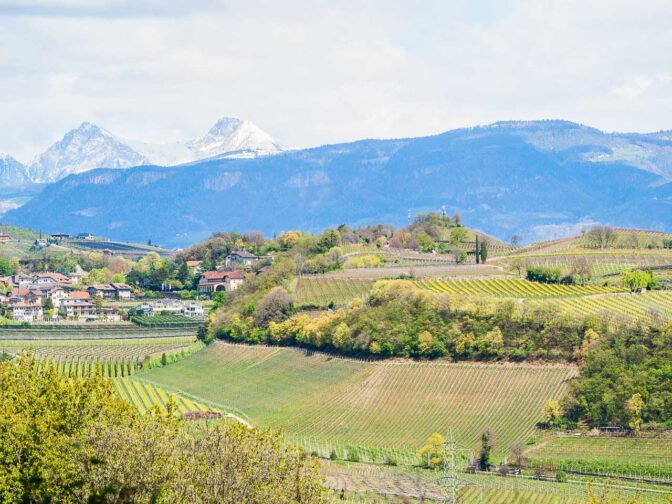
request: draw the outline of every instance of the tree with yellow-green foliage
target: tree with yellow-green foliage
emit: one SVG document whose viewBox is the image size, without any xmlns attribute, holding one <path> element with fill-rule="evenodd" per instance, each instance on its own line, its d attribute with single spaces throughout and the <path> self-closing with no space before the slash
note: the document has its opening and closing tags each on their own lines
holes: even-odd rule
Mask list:
<svg viewBox="0 0 672 504">
<path fill-rule="evenodd" d="M 440 433 L 433 433 L 427 438 L 425 445 L 416 453 L 425 468 L 437 469 L 441 467 L 445 460 L 445 451 L 444 447 L 445 439 Z"/>
<path fill-rule="evenodd" d="M 3 361 L 0 368 L 0 502 L 109 503 L 256 503 L 281 502 L 309 504 L 326 502 L 325 492 L 316 462 L 301 450 L 285 445 L 277 434 L 257 430 L 223 420 L 187 423 L 175 415 L 177 404 L 169 402 L 166 413 L 154 409 L 151 415 L 141 416 L 115 394 L 110 382 L 98 374 L 90 378 L 69 378 L 58 373 L 53 365 L 37 362 L 27 354 L 15 361 Z"/>
</svg>

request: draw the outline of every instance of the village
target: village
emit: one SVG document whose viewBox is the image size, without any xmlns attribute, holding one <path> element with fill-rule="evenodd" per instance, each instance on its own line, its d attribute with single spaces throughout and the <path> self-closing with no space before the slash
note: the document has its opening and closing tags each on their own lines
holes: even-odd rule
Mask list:
<svg viewBox="0 0 672 504">
<path fill-rule="evenodd" d="M 216 268 L 203 271 L 203 261 L 194 260 L 184 261 L 195 288 L 194 299 L 183 299 L 167 285 L 158 291 L 145 289 L 139 282 L 112 281 L 107 283 L 87 283 L 88 273 L 78 263 L 72 272 L 66 274 L 54 271 L 23 272 L 0 277 L 0 313 L 8 320 L 20 323 L 54 324 L 79 322 L 90 323 L 100 322 L 109 323 L 128 321 L 131 315 L 155 316 L 160 315 L 171 315 L 200 320 L 205 319 L 212 298 L 216 293 L 234 291 L 244 284 L 246 274 L 254 268 L 261 258 L 245 250 L 232 250 Z M 55 234 L 45 239 L 35 239 L 34 247 L 43 247 L 70 239 L 69 235 Z M 101 251 L 106 259 L 117 256 L 137 258 L 137 252 L 113 251 L 106 249 Z M 90 234 L 84 233 L 75 237 L 80 240 L 94 240 Z M 1 233 L 0 242 L 8 243 L 12 238 L 6 233 Z"/>
</svg>

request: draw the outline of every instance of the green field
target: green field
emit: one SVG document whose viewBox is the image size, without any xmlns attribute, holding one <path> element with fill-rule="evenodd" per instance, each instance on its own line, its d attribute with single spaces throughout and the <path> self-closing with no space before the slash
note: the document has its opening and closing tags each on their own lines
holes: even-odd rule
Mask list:
<svg viewBox="0 0 672 504">
<path fill-rule="evenodd" d="M 166 367 L 154 369 L 143 375 L 145 380 L 170 389 L 184 391 L 223 407 L 239 409 L 260 426 L 281 428 L 289 438 L 323 450 L 352 446 L 401 450 L 412 455 L 430 433 L 452 429 L 458 441 L 470 447 L 476 447 L 481 433 L 489 428 L 495 432 L 502 451 L 506 451 L 514 442 L 526 440 L 533 432 L 546 400 L 560 397 L 566 388 L 568 379 L 575 375 L 575 368 L 501 365 L 455 364 L 432 362 L 417 363 L 404 361 L 374 363 L 340 358 L 288 348 L 234 345 L 218 342 L 189 358 Z"/>
<path fill-rule="evenodd" d="M 527 450 L 526 455 L 533 464 L 551 462 L 560 468 L 567 470 L 595 474 L 620 475 L 621 474 L 662 478 L 672 481 L 672 438 L 635 438 L 613 437 L 563 436 L 551 436 Z"/>
<path fill-rule="evenodd" d="M 518 279 L 485 279 L 481 280 L 421 280 L 415 283 L 418 287 L 428 289 L 434 292 L 458 294 L 516 298 L 547 298 L 580 296 L 618 292 L 623 291 L 622 287 L 608 286 L 610 287 L 549 284 L 534 282 Z"/>
<path fill-rule="evenodd" d="M 332 303 L 335 305 L 344 305 L 354 298 L 362 298 L 368 295 L 373 284 L 372 280 L 363 280 L 331 279 L 327 277 L 303 277 L 298 280 L 293 296 L 296 304 L 302 306 L 312 306 L 325 307 Z"/>
</svg>

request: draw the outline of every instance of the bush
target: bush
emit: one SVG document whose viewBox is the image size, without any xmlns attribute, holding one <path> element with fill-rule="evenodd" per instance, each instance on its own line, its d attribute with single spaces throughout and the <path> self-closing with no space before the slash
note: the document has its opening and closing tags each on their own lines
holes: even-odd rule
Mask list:
<svg viewBox="0 0 672 504">
<path fill-rule="evenodd" d="M 335 450 L 333 450 L 330 452 L 329 459 L 333 461 L 338 459 L 338 458 L 337 454 Z"/>
<path fill-rule="evenodd" d="M 348 452 L 347 460 L 351 462 L 360 462 L 361 460 L 360 454 L 359 454 L 358 450 L 354 449 L 349 449 Z"/>
<path fill-rule="evenodd" d="M 556 474 L 556 482 L 561 483 L 566 483 L 567 481 L 567 473 L 564 471 L 558 471 Z"/>
<path fill-rule="evenodd" d="M 526 278 L 531 281 L 546 283 L 559 283 L 561 279 L 562 273 L 561 268 L 543 267 L 536 267 L 532 266 L 527 268 L 527 273 Z"/>
<path fill-rule="evenodd" d="M 384 264 L 384 260 L 378 255 L 369 254 L 367 255 L 361 255 L 349 257 L 345 262 L 344 266 L 347 268 L 373 268 L 382 267 Z"/>
</svg>

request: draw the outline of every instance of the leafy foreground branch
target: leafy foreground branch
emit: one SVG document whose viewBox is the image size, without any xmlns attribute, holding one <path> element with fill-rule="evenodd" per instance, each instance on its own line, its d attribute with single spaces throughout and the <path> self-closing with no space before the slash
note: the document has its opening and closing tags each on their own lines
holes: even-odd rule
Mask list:
<svg viewBox="0 0 672 504">
<path fill-rule="evenodd" d="M 22 355 L 18 362 L 0 362 L 0 502 L 182 503 L 264 503 L 273 502 L 306 503 L 325 502 L 326 497 L 316 462 L 298 449 L 285 446 L 278 435 L 249 428 L 236 423 L 214 422 L 187 422 L 172 415 L 176 405 L 168 404 L 168 413 L 140 416 L 116 396 L 109 382 L 99 376 L 86 379 L 72 379 L 59 374 L 52 365 L 39 365 L 32 356 Z"/>
</svg>

